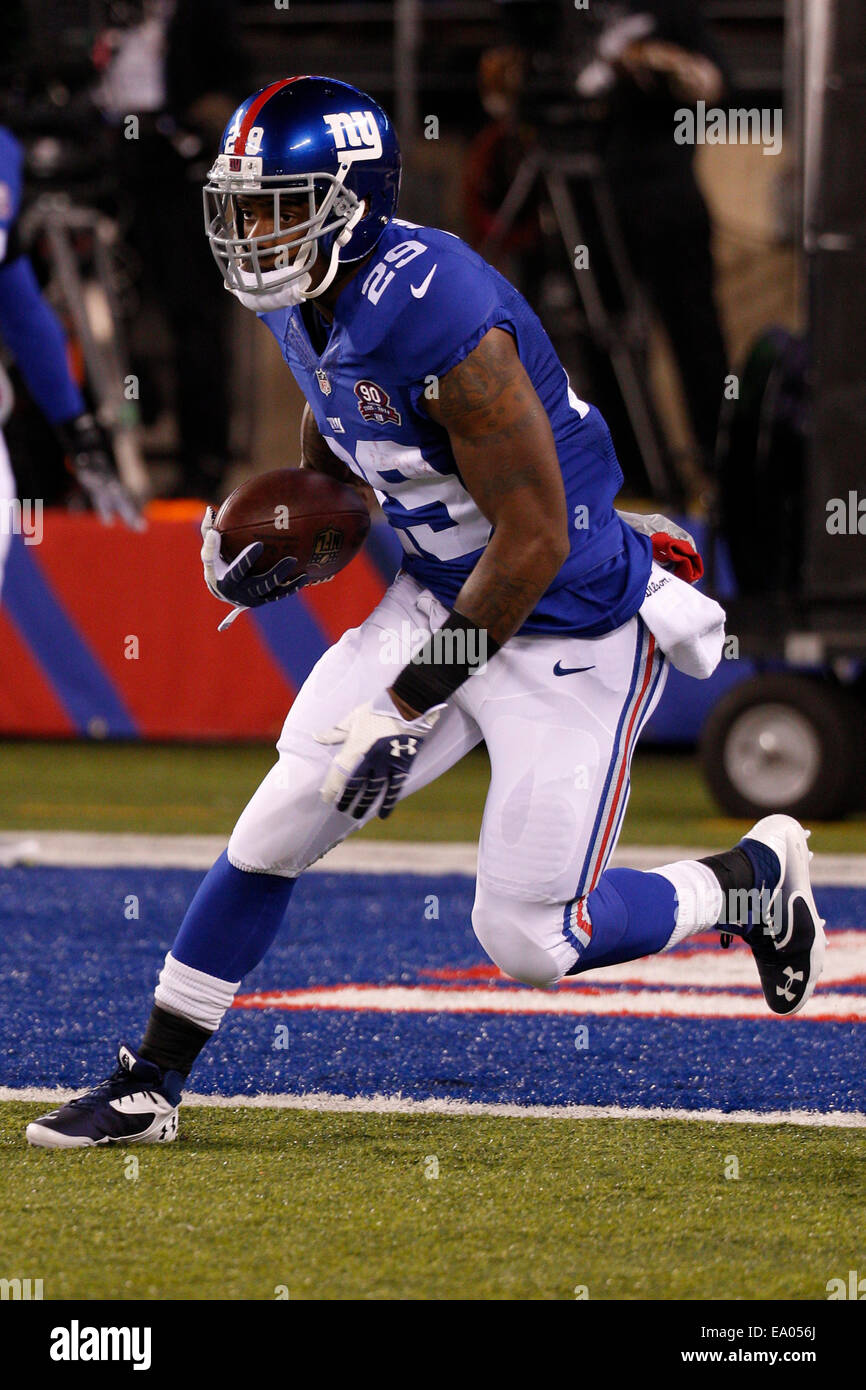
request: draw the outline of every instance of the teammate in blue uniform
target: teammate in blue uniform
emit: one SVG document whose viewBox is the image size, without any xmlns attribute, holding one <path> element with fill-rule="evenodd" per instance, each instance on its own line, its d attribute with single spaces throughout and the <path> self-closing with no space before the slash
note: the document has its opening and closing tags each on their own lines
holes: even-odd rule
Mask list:
<svg viewBox="0 0 866 1390">
<path fill-rule="evenodd" d="M 137 506 L 116 475 L 105 433 L 88 409 L 84 399 L 68 368 L 64 335 L 56 315 L 43 298 L 29 258 L 22 251 L 17 227 L 22 195 L 23 151 L 10 130 L 0 126 L 0 335 L 13 356 L 35 402 L 55 430 L 60 443 L 94 509 L 107 521 L 117 515 L 131 525 L 138 525 L 139 512 Z M 10 500 L 16 493 L 4 445 L 0 435 L 0 499 Z"/>
<path fill-rule="evenodd" d="M 606 868 L 625 814 L 633 746 L 662 691 L 669 664 L 705 676 L 720 658 L 723 612 L 655 558 L 676 549 L 669 534 L 652 539 L 613 508 L 622 477 L 604 420 L 575 395 L 539 321 L 518 293 L 455 236 L 395 219 L 401 160 L 390 120 L 369 96 L 332 79 L 303 76 L 273 83 L 244 102 L 227 128 L 205 192 L 206 230 L 228 289 L 265 320 L 306 398 L 301 465 L 374 490 L 404 544 L 404 565 L 375 611 L 320 658 L 290 709 L 277 746 L 279 757 L 239 819 L 226 850 L 202 882 L 165 962 L 142 1044 L 120 1047 L 117 1069 L 104 1084 L 28 1126 L 30 1143 L 58 1147 L 172 1140 L 184 1081 L 233 999 L 243 977 L 261 960 L 282 923 L 297 875 L 357 827 L 440 774 L 484 738 L 493 773 L 481 831 L 473 930 L 506 975 L 548 988 L 564 976 L 666 950 L 708 926 L 743 935 L 753 950 L 767 1003 L 779 1015 L 803 1007 L 820 975 L 825 938 L 810 889 L 806 832 L 788 816 L 766 816 L 734 850 L 699 861 L 678 861 L 648 873 Z M 202 558 L 207 585 L 237 614 L 304 587 L 284 559 L 265 576 L 250 575 L 260 544 L 225 563 L 209 507 L 203 522 Z M 410 653 L 391 639 L 412 632 Z"/>
</svg>

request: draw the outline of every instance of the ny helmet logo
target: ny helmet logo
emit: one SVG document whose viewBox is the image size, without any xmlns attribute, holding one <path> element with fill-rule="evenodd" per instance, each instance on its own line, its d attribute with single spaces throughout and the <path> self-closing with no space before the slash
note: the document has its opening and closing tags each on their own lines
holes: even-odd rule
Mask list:
<svg viewBox="0 0 866 1390">
<path fill-rule="evenodd" d="M 323 119 L 334 139 L 335 147 L 345 162 L 367 159 L 379 159 L 382 154 L 381 137 L 374 114 L 369 110 L 324 114 Z"/>
</svg>

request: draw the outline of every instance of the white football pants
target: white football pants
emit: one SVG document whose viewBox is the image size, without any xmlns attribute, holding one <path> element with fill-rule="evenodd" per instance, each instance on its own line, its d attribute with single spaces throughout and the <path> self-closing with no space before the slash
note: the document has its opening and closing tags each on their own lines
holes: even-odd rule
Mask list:
<svg viewBox="0 0 866 1390">
<path fill-rule="evenodd" d="M 593 889 L 616 844 L 628 800 L 630 761 L 639 733 L 660 698 L 668 665 L 639 616 L 603 637 L 514 637 L 456 692 L 415 760 L 401 796 L 408 796 L 446 771 L 484 738 L 493 771 L 482 823 L 473 928 L 484 949 L 504 972 L 541 988 L 556 983 L 578 959 L 579 900 Z M 313 738 L 388 686 L 409 657 L 447 617 L 447 609 L 408 575 L 400 574 L 365 623 L 345 633 L 317 662 L 290 709 L 277 745 L 279 758 L 241 815 L 228 845 L 228 858 L 238 869 L 295 877 L 362 824 L 321 801 L 320 790 L 335 750 Z"/>
</svg>

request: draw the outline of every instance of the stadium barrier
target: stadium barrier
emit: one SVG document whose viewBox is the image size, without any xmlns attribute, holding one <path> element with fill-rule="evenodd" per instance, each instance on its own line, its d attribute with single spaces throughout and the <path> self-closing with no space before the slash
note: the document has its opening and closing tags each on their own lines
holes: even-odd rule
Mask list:
<svg viewBox="0 0 866 1390">
<path fill-rule="evenodd" d="M 201 576 L 198 505 L 153 503 L 146 532 L 136 533 L 118 524 L 106 527 L 91 515 L 46 510 L 41 543 L 29 545 L 21 535 L 12 536 L 0 606 L 0 736 L 196 741 L 275 740 L 294 695 L 317 658 L 346 630 L 364 620 L 398 569 L 402 552 L 397 537 L 385 523 L 375 523 L 363 549 L 346 570 L 326 585 L 309 587 L 289 603 L 272 604 L 245 615 L 222 634 L 216 625 L 226 611 L 207 591 Z M 727 661 L 710 681 L 694 682 L 673 672 L 665 696 L 645 736 L 658 741 L 693 742 L 713 702 L 744 672 L 741 663 Z"/>
</svg>

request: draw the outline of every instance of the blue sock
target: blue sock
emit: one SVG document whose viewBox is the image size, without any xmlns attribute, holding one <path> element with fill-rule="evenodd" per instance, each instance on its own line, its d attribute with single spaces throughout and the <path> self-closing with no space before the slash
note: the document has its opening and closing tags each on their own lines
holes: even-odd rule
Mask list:
<svg viewBox="0 0 866 1390">
<path fill-rule="evenodd" d="M 270 874 L 246 872 L 233 867 L 224 852 L 206 875 L 186 913 L 172 948 L 172 956 L 184 964 L 224 981 L 241 980 L 265 955 L 282 923 L 296 880 Z"/>
<path fill-rule="evenodd" d="M 582 951 L 579 960 L 567 974 L 577 974 L 587 969 L 610 965 L 655 954 L 667 943 L 676 925 L 677 897 L 672 883 L 662 875 L 626 869 L 615 869 L 604 872 L 593 892 L 587 895 L 586 904 L 592 928 L 591 944 Z"/>
</svg>

